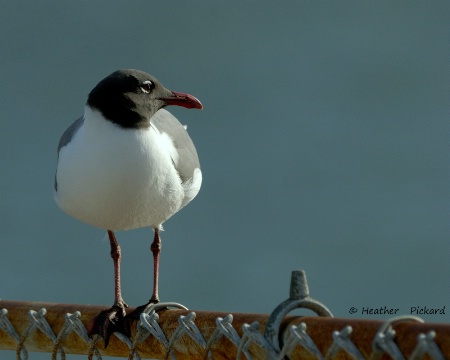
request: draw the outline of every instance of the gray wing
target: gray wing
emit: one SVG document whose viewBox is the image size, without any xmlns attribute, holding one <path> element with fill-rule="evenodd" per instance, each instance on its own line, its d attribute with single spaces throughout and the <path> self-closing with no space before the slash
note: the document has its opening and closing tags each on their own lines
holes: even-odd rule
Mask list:
<svg viewBox="0 0 450 360">
<path fill-rule="evenodd" d="M 59 143 L 57 150 L 58 156 L 59 158 L 59 153 L 61 148 L 67 145 L 71 140 L 82 125 L 84 121 L 84 117 L 82 116 L 70 125 L 65 131 L 61 137 Z M 54 188 L 56 192 L 57 190 L 57 184 L 56 175 L 55 173 Z"/>
<path fill-rule="evenodd" d="M 61 137 L 59 143 L 58 148 L 57 150 L 59 155 L 59 153 L 61 148 L 68 144 L 84 122 L 84 117 L 82 116 L 70 125 L 65 131 Z"/>
<path fill-rule="evenodd" d="M 151 123 L 160 131 L 169 135 L 173 142 L 179 156 L 178 161 L 174 165 L 183 183 L 188 181 L 193 178 L 195 169 L 200 169 L 200 165 L 196 149 L 184 126 L 170 113 L 163 109 L 159 109 L 151 119 Z"/>
</svg>

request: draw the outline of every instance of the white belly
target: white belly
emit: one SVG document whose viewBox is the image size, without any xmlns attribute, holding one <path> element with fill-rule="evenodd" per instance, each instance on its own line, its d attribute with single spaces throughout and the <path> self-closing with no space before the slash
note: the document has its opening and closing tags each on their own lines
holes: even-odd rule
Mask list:
<svg viewBox="0 0 450 360">
<path fill-rule="evenodd" d="M 184 196 L 184 190 L 179 177 L 172 163 L 171 155 L 176 155 L 176 150 L 168 137 L 152 127 L 145 129 L 123 129 L 98 117 L 98 113 L 86 120 L 70 143 L 60 149 L 56 179 L 57 181 L 56 203 L 68 214 L 80 220 L 98 227 L 111 230 L 123 230 L 147 226 L 158 227 L 171 216 L 180 209 Z"/>
</svg>

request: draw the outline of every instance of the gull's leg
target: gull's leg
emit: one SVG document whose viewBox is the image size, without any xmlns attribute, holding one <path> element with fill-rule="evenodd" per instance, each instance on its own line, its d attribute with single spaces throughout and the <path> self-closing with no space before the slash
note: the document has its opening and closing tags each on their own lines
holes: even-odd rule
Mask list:
<svg viewBox="0 0 450 360">
<path fill-rule="evenodd" d="M 159 262 L 161 249 L 161 240 L 159 234 L 159 229 L 155 228 L 154 231 L 154 239 L 150 247 L 150 249 L 153 254 L 153 267 L 154 271 L 153 276 L 153 288 L 152 295 L 149 302 L 154 304 L 159 302 L 158 289 L 159 266 Z"/>
<path fill-rule="evenodd" d="M 121 294 L 120 275 L 121 250 L 113 231 L 107 230 L 110 242 L 111 252 L 110 252 L 114 265 L 114 280 L 115 288 L 114 295 L 115 293 L 114 303 L 112 307 L 99 313 L 93 320 L 88 332 L 90 336 L 97 334 L 103 338 L 106 348 L 109 342 L 110 336 L 115 332 L 119 332 L 129 337 L 130 335 L 130 330 L 128 325 L 123 321 L 126 314 L 125 310 L 128 306 L 124 301 Z"/>
<path fill-rule="evenodd" d="M 129 306 L 124 302 L 121 292 L 120 271 L 121 253 L 121 249 L 116 239 L 113 231 L 108 230 L 108 235 L 110 242 L 111 251 L 110 253 L 113 260 L 114 266 L 114 275 L 115 295 L 114 306 L 121 308 L 125 313 L 125 309 Z"/>
<path fill-rule="evenodd" d="M 161 249 L 161 241 L 158 228 L 154 228 L 154 238 L 152 243 L 150 249 L 153 255 L 153 288 L 151 297 L 149 301 L 145 304 L 138 307 L 129 314 L 128 314 L 127 318 L 131 320 L 138 319 L 141 313 L 145 312 L 153 305 L 160 303 L 159 299 L 158 290 L 159 265 L 159 261 Z"/>
</svg>

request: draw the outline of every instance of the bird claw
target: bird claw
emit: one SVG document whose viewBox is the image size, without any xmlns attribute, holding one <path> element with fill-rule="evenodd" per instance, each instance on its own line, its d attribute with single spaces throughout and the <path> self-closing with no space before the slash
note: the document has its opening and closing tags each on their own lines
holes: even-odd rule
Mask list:
<svg viewBox="0 0 450 360">
<path fill-rule="evenodd" d="M 151 300 L 146 304 L 142 305 L 136 308 L 136 309 L 126 316 L 125 320 L 131 322 L 139 319 L 141 314 L 145 313 L 145 314 L 149 315 L 153 312 L 158 312 L 164 310 L 174 309 L 189 310 L 188 308 L 181 304 L 174 302 L 160 302 L 159 300 L 155 301 L 156 300 Z"/>
<path fill-rule="evenodd" d="M 148 310 L 150 307 L 159 303 L 159 300 L 150 300 L 149 302 L 143 305 L 139 306 L 129 314 L 126 317 L 126 319 L 130 321 L 137 320 L 139 319 L 141 314 L 143 313 L 147 313 L 148 315 Z"/>
<path fill-rule="evenodd" d="M 109 343 L 110 337 L 114 332 L 118 332 L 130 338 L 131 334 L 129 323 L 125 319 L 126 313 L 124 308 L 128 307 L 125 303 L 118 305 L 114 305 L 109 309 L 103 310 L 97 315 L 96 315 L 91 324 L 88 331 L 89 336 L 92 337 L 97 334 L 103 338 L 106 349 Z"/>
</svg>

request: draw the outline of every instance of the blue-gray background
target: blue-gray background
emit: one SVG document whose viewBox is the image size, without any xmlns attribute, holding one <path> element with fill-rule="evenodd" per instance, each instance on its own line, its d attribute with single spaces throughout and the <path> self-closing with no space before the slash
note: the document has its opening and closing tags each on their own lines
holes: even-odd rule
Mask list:
<svg viewBox="0 0 450 360">
<path fill-rule="evenodd" d="M 96 83 L 117 68 L 136 68 L 152 73 L 170 89 L 192 93 L 204 103 L 204 111 L 167 108 L 189 127 L 201 159 L 204 181 L 201 193 L 191 204 L 165 224 L 159 291 L 163 301 L 179 301 L 192 309 L 268 313 L 287 296 L 291 269 L 306 270 L 312 297 L 324 302 L 337 317 L 384 319 L 389 317 L 348 313 L 351 307 L 398 307 L 401 314 L 409 314 L 411 307 L 446 307 L 446 315 L 423 316 L 428 322 L 450 321 L 449 209 L 449 44 L 450 2 L 243 2 L 231 4 L 224 2 L 50 2 L 4 2 L 0 15 L 1 75 L 1 204 L 0 297 L 4 299 L 111 305 L 113 298 L 112 263 L 104 231 L 74 220 L 57 209 L 52 196 L 57 144 L 62 131 L 82 113 L 87 94 Z M 148 300 L 151 290 L 151 229 L 117 233 L 123 251 L 122 274 L 124 299 L 134 307 Z"/>
</svg>

